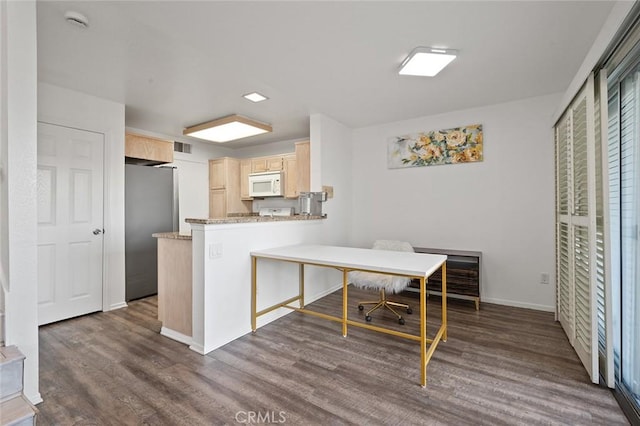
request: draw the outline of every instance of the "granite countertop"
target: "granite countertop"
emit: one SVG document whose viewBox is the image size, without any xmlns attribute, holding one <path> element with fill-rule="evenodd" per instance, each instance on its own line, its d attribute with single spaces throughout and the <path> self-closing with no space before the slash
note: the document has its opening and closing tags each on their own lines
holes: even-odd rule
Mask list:
<svg viewBox="0 0 640 426">
<path fill-rule="evenodd" d="M 192 240 L 192 235 L 182 234 L 178 232 L 164 232 L 162 233 L 156 233 L 152 234 L 152 237 L 159 238 L 169 239 L 188 240 Z"/>
<path fill-rule="evenodd" d="M 223 224 L 246 223 L 267 222 L 286 221 L 315 220 L 326 219 L 326 215 L 324 216 L 297 215 L 289 216 L 261 216 L 254 214 L 231 214 L 225 218 L 210 218 L 206 219 L 188 218 L 184 221 L 188 223 L 205 224 Z"/>
</svg>

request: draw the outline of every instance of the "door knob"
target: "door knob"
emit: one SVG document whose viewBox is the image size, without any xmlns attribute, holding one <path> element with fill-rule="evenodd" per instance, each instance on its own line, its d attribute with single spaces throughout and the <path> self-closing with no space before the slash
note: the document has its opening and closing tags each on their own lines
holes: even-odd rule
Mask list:
<svg viewBox="0 0 640 426">
<path fill-rule="evenodd" d="M 103 232 L 102 231 L 102 230 L 97 228 L 92 231 L 94 235 L 98 235 Z"/>
</svg>

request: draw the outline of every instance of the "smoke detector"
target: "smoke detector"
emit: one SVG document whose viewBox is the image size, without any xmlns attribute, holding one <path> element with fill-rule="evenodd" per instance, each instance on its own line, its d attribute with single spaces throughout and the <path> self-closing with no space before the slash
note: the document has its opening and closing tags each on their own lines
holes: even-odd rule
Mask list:
<svg viewBox="0 0 640 426">
<path fill-rule="evenodd" d="M 64 15 L 67 22 L 78 27 L 83 28 L 88 28 L 88 18 L 84 15 L 78 12 L 74 11 L 67 11 Z"/>
</svg>

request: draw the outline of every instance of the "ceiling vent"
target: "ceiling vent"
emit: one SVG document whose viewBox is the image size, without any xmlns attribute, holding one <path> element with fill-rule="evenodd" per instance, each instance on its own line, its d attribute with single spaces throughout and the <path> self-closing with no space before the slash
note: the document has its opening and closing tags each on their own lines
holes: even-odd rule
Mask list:
<svg viewBox="0 0 640 426">
<path fill-rule="evenodd" d="M 191 144 L 175 141 L 174 142 L 174 152 L 179 152 L 189 154 L 191 153 Z"/>
</svg>

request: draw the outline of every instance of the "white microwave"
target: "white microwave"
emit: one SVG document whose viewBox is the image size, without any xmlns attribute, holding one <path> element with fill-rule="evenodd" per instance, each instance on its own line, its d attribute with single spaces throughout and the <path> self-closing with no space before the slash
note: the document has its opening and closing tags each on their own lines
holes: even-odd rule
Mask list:
<svg viewBox="0 0 640 426">
<path fill-rule="evenodd" d="M 249 195 L 252 197 L 265 197 L 282 196 L 284 187 L 283 173 L 280 170 L 275 172 L 254 173 L 249 175 Z"/>
</svg>

